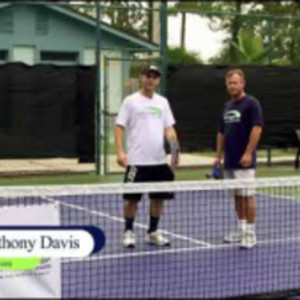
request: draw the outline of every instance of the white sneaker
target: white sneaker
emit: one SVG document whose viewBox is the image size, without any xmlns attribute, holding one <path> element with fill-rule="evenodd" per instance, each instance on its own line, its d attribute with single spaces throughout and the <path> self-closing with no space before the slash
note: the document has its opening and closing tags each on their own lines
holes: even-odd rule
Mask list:
<svg viewBox="0 0 300 300">
<path fill-rule="evenodd" d="M 244 233 L 242 237 L 240 247 L 249 249 L 250 248 L 254 247 L 257 243 L 257 240 L 255 232 L 248 231 Z"/>
<path fill-rule="evenodd" d="M 230 243 L 238 243 L 242 241 L 242 237 L 244 233 L 240 230 L 238 230 L 233 232 L 232 232 L 227 235 L 224 237 L 224 241 Z"/>
<path fill-rule="evenodd" d="M 170 241 L 166 238 L 165 238 L 158 230 L 151 233 L 147 234 L 146 238 L 146 242 L 149 242 L 147 243 L 155 245 L 160 246 L 168 246 L 170 245 Z"/>
<path fill-rule="evenodd" d="M 129 248 L 133 248 L 135 245 L 135 235 L 132 230 L 127 230 L 126 232 L 125 230 L 123 242 L 124 247 Z"/>
</svg>

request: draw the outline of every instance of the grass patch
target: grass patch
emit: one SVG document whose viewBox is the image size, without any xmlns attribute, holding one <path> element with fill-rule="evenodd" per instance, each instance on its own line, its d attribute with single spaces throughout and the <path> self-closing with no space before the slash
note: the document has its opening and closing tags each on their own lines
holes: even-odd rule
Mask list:
<svg viewBox="0 0 300 300">
<path fill-rule="evenodd" d="M 104 176 L 99 176 L 94 173 L 87 174 L 73 174 L 51 175 L 29 175 L 13 177 L 4 177 L 0 178 L 0 185 L 5 185 L 9 186 L 14 185 L 43 185 L 66 184 L 90 184 L 105 183 L 120 182 L 122 179 L 122 174 L 115 174 Z"/>
<path fill-rule="evenodd" d="M 88 184 L 111 183 L 122 182 L 123 178 L 123 174 L 120 173 L 116 174 L 111 174 L 104 176 L 99 176 L 94 173 L 89 173 L 85 174 L 73 174 L 51 175 L 20 176 L 14 177 L 0 177 L 0 186 L 25 185 L 43 185 L 66 184 Z M 296 170 L 291 166 L 276 166 L 268 167 L 262 166 L 257 168 L 257 177 L 275 177 L 296 176 L 300 176 L 300 169 Z M 211 168 L 198 168 L 196 169 L 189 169 L 191 170 L 180 169 L 176 170 L 176 180 L 182 181 L 185 180 L 206 180 L 206 174 L 211 172 Z"/>
<path fill-rule="evenodd" d="M 295 148 L 289 148 L 285 149 L 271 149 L 271 157 L 278 157 L 291 156 L 295 156 L 297 149 Z M 215 152 L 213 151 L 203 151 L 199 152 L 193 152 L 189 154 L 191 154 L 196 156 L 215 157 Z M 267 149 L 261 149 L 257 151 L 257 157 L 262 158 L 267 157 L 268 153 Z"/>
</svg>

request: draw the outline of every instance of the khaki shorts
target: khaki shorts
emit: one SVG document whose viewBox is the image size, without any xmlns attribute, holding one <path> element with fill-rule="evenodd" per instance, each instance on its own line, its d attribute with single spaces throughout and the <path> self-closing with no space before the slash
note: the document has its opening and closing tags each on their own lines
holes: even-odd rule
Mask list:
<svg viewBox="0 0 300 300">
<path fill-rule="evenodd" d="M 239 169 L 235 170 L 225 170 L 225 172 L 224 174 L 226 179 L 243 179 L 255 180 L 255 169 Z M 232 191 L 234 196 L 249 197 L 254 197 L 255 195 L 255 188 L 251 187 L 252 188 L 238 189 Z"/>
</svg>

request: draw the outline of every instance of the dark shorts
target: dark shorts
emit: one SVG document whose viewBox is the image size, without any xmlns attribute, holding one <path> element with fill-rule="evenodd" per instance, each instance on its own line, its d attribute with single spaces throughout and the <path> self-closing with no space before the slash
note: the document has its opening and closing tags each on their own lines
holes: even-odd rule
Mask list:
<svg viewBox="0 0 300 300">
<path fill-rule="evenodd" d="M 168 164 L 162 164 L 164 165 L 142 166 L 128 166 L 126 170 L 124 178 L 124 182 L 127 183 L 131 182 L 134 183 L 155 182 L 174 181 L 174 174 Z M 174 198 L 173 192 L 154 192 L 149 194 L 150 199 L 165 200 Z M 141 200 L 142 194 L 138 193 L 127 193 L 123 195 L 123 199 L 130 200 Z"/>
</svg>

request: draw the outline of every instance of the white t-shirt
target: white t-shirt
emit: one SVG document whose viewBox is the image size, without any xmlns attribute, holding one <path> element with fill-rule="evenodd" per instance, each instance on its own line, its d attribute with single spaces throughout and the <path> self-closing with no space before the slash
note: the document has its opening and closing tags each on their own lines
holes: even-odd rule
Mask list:
<svg viewBox="0 0 300 300">
<path fill-rule="evenodd" d="M 166 153 L 164 149 L 164 129 L 174 125 L 175 121 L 167 99 L 160 95 L 155 93 L 151 99 L 138 92 L 126 97 L 123 102 L 116 121 L 116 125 L 120 125 L 125 128 L 128 151 L 128 160 L 130 165 L 150 165 L 163 164 L 167 162 Z"/>
</svg>

